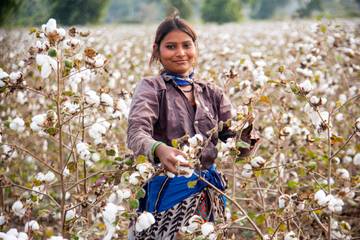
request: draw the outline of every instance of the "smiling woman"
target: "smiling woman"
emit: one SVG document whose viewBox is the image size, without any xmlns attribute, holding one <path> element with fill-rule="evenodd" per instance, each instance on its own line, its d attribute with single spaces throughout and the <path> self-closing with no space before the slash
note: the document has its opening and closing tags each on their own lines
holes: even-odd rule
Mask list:
<svg viewBox="0 0 360 240">
<path fill-rule="evenodd" d="M 129 233 L 129 239 L 175 239 L 180 230 L 184 232 L 192 232 L 194 223 L 189 219 L 196 214 L 201 223 L 224 220 L 225 198 L 209 188 L 205 182 L 197 180 L 199 174 L 217 188 L 221 190 L 225 190 L 226 184 L 221 173 L 217 171 L 214 163 L 217 156 L 216 146 L 218 139 L 225 141 L 236 134 L 225 125 L 217 134 L 211 134 L 209 130 L 218 129 L 219 122 L 225 122 L 231 118 L 231 104 L 220 88 L 201 80 L 197 78 L 194 72 L 197 56 L 196 33 L 188 23 L 176 16 L 171 16 L 164 20 L 159 26 L 156 33 L 150 64 L 159 61 L 163 68 L 159 76 L 142 79 L 138 84 L 134 93 L 128 120 L 128 136 L 127 141 L 128 147 L 134 151 L 135 155 L 146 155 L 151 162 L 157 167 L 163 167 L 165 174 L 152 177 L 144 187 L 146 194 L 140 201 L 139 216 L 132 221 Z M 173 140 L 188 136 L 192 138 L 179 145 L 188 145 L 192 148 L 200 148 L 198 163 L 195 167 L 186 160 L 190 157 L 179 149 L 172 147 Z M 241 138 L 250 144 L 252 148 L 241 150 L 242 156 L 248 156 L 258 139 L 251 139 L 252 124 L 248 128 L 244 129 Z M 154 217 L 155 221 L 145 221 L 152 224 L 144 224 L 143 220 L 145 215 Z"/>
</svg>

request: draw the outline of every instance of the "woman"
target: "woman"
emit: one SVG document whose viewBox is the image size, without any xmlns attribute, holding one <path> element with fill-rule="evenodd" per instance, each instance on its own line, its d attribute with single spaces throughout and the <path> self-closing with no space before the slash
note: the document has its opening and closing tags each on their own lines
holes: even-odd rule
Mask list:
<svg viewBox="0 0 360 240">
<path fill-rule="evenodd" d="M 163 68 L 159 76 L 141 79 L 134 93 L 128 120 L 128 147 L 134 151 L 135 155 L 146 155 L 153 164 L 162 166 L 168 171 L 178 175 L 178 166 L 191 167 L 189 163 L 178 161 L 178 155 L 187 156 L 181 151 L 172 147 L 172 140 L 180 138 L 185 135 L 193 136 L 199 133 L 206 140 L 209 136 L 208 131 L 214 128 L 220 121 L 224 122 L 231 118 L 231 104 L 219 88 L 204 81 L 197 79 L 194 73 L 197 57 L 196 34 L 192 27 L 184 20 L 176 16 L 172 16 L 165 19 L 157 28 L 150 64 L 159 60 Z M 146 210 L 153 213 L 156 221 L 151 227 L 140 232 L 130 230 L 129 239 L 175 239 L 178 231 L 187 224 L 188 219 L 195 214 L 199 215 L 206 221 L 213 221 L 224 216 L 224 197 L 218 195 L 213 191 L 202 181 L 198 181 L 195 187 L 189 188 L 187 182 L 195 180 L 199 177 L 195 174 L 189 178 L 181 177 L 170 178 L 164 175 L 155 177 L 149 181 L 145 187 L 146 195 L 141 201 L 139 212 Z M 214 161 L 217 156 L 216 145 L 219 137 L 223 142 L 230 137 L 234 137 L 235 133 L 224 127 L 221 132 L 212 136 L 206 147 L 202 150 L 200 159 L 201 168 L 196 171 L 221 190 L 225 190 L 225 183 L 220 174 L 214 167 Z M 252 149 L 256 141 L 250 141 L 251 125 L 242 132 L 242 139 L 252 144 Z M 250 155 L 251 150 L 243 148 L 242 156 Z"/>
</svg>

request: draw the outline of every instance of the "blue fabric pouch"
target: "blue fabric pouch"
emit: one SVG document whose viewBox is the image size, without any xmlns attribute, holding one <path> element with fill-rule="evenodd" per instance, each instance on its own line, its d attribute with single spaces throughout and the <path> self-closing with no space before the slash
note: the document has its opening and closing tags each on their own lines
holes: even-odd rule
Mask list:
<svg viewBox="0 0 360 240">
<path fill-rule="evenodd" d="M 155 176 L 148 181 L 144 187 L 146 194 L 144 198 L 140 199 L 139 211 L 158 212 L 166 211 L 178 203 L 189 197 L 194 194 L 201 192 L 208 184 L 198 178 L 200 177 L 194 174 L 191 177 L 187 178 L 183 176 L 177 176 L 173 178 L 170 178 L 166 176 Z M 221 190 L 225 190 L 225 184 L 220 174 L 217 170 L 214 163 L 209 169 L 197 172 L 196 174 L 200 175 L 216 187 Z M 226 202 L 226 198 L 222 195 L 221 197 L 225 206 Z M 192 184 L 187 184 L 192 181 Z"/>
</svg>

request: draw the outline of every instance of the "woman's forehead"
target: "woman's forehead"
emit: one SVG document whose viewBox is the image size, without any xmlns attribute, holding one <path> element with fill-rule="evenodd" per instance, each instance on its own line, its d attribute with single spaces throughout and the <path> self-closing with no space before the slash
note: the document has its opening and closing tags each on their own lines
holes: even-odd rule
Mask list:
<svg viewBox="0 0 360 240">
<path fill-rule="evenodd" d="M 186 33 L 180 30 L 174 30 L 170 32 L 164 37 L 164 38 L 162 42 L 167 43 L 172 42 L 176 43 L 181 42 L 193 41 L 191 37 Z"/>
</svg>

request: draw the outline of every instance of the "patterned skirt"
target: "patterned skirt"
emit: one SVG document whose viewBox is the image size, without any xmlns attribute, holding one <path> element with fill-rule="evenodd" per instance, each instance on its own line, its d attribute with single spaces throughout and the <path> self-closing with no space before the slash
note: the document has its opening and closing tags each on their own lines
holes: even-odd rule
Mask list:
<svg viewBox="0 0 360 240">
<path fill-rule="evenodd" d="M 147 229 L 141 232 L 135 232 L 135 225 L 136 219 L 133 219 L 130 224 L 129 235 L 129 240 L 171 240 L 176 239 L 176 236 L 182 227 L 187 225 L 190 218 L 194 215 L 199 215 L 206 221 L 225 220 L 225 213 L 224 204 L 219 194 L 212 189 L 206 188 L 201 192 L 191 196 L 167 210 L 162 212 L 157 212 L 153 213 L 155 219 L 155 223 Z"/>
</svg>

